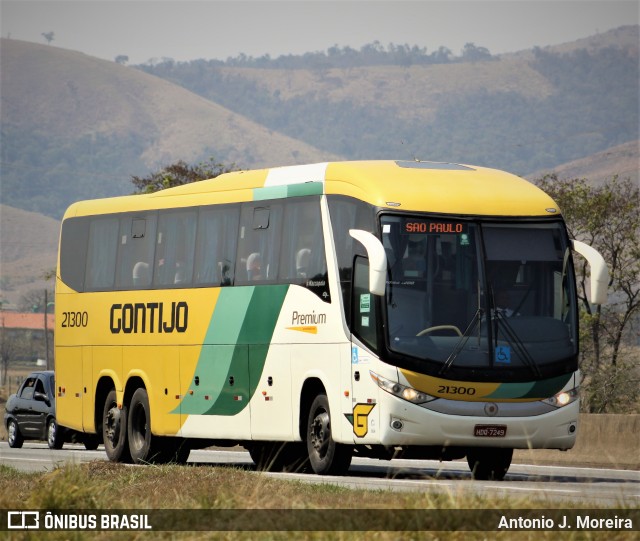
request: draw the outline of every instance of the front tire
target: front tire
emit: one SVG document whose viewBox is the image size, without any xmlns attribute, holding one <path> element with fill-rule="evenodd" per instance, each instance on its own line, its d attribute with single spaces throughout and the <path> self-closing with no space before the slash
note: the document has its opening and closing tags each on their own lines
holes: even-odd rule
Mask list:
<svg viewBox="0 0 640 541">
<path fill-rule="evenodd" d="M 307 439 L 306 444 L 311 467 L 316 474 L 323 475 L 337 475 L 344 474 L 349 468 L 352 457 L 352 447 L 337 443 L 331 437 L 331 417 L 328 400 L 326 394 L 319 394 L 313 401 L 309 414 L 306 433 Z"/>
<path fill-rule="evenodd" d="M 128 409 L 123 403 L 122 408 L 118 408 L 115 389 L 109 392 L 105 402 L 103 412 L 103 440 L 106 454 L 109 459 L 114 462 L 130 462 L 131 459 L 127 442 L 127 423 Z"/>
<path fill-rule="evenodd" d="M 24 439 L 20 432 L 17 423 L 12 419 L 7 423 L 8 439 L 8 443 L 11 448 L 21 448 L 24 442 Z"/>
<path fill-rule="evenodd" d="M 495 480 L 499 481 L 503 480 L 510 466 L 513 454 L 513 449 L 505 448 L 473 448 L 468 450 L 467 461 L 472 474 L 473 478 L 477 480 Z"/>
<path fill-rule="evenodd" d="M 47 423 L 47 442 L 50 449 L 62 449 L 64 441 L 63 438 L 62 430 L 57 424 L 56 420 L 52 417 Z"/>
</svg>

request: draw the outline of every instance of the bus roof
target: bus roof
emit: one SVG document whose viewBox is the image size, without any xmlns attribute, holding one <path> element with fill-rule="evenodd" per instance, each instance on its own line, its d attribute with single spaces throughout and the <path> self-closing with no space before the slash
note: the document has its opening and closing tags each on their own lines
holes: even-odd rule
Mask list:
<svg viewBox="0 0 640 541">
<path fill-rule="evenodd" d="M 337 194 L 354 197 L 379 207 L 410 211 L 422 211 L 446 214 L 526 217 L 547 216 L 559 213 L 558 207 L 551 198 L 531 183 L 515 175 L 494 169 L 450 163 L 388 160 L 374 161 L 330 162 L 226 173 L 215 178 L 164 190 L 150 194 L 127 196 L 76 203 L 68 209 L 65 217 L 107 213 L 261 200 L 317 194 Z"/>
</svg>

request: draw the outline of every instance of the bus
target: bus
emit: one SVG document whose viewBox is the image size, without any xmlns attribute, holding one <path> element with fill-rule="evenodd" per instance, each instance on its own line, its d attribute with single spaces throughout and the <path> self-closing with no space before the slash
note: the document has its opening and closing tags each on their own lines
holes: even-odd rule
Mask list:
<svg viewBox="0 0 640 541">
<path fill-rule="evenodd" d="M 578 311 L 572 249 L 584 255 L 591 266 L 591 302 L 602 303 L 606 297 L 607 268 L 600 254 L 586 244 L 570 239 L 557 204 L 534 185 L 514 175 L 485 167 L 424 161 L 357 161 L 310 164 L 226 173 L 215 178 L 152 193 L 73 203 L 62 221 L 56 284 L 56 395 L 58 423 L 103 441 L 109 460 L 136 463 L 186 461 L 191 450 L 215 445 L 244 446 L 259 468 L 343 475 L 354 457 L 465 459 L 476 479 L 503 479 L 515 449 L 570 449 L 575 443 L 578 425 L 580 374 L 578 363 Z"/>
</svg>

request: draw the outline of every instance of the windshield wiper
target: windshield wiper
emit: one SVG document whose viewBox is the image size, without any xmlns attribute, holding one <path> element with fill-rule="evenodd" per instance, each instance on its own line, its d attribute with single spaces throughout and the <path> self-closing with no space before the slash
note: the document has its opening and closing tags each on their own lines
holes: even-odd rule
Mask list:
<svg viewBox="0 0 640 541">
<path fill-rule="evenodd" d="M 444 375 L 451 367 L 459 354 L 463 349 L 476 328 L 479 324 L 482 318 L 483 308 L 478 307 L 474 316 L 466 329 L 445 361 L 439 371 L 439 375 Z"/>
<path fill-rule="evenodd" d="M 499 327 L 501 326 L 508 343 L 517 351 L 524 363 L 526 365 L 530 368 L 535 376 L 539 377 L 543 376 L 538 365 L 531 355 L 522 341 L 507 320 L 508 318 L 500 311 L 494 309 L 494 317 Z M 498 333 L 496 329 L 494 340 L 495 340 L 494 349 L 494 353 L 498 343 Z"/>
</svg>

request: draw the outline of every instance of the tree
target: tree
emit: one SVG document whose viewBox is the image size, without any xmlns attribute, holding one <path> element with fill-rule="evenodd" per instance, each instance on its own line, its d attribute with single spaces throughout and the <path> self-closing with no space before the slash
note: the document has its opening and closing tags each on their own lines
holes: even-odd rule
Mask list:
<svg viewBox="0 0 640 541">
<path fill-rule="evenodd" d="M 126 55 L 119 55 L 115 57 L 115 61 L 117 64 L 124 65 L 129 61 L 129 57 Z"/>
<path fill-rule="evenodd" d="M 209 161 L 203 162 L 196 165 L 190 165 L 181 160 L 145 177 L 132 176 L 132 182 L 136 189 L 135 193 L 150 193 L 172 187 L 178 186 L 216 177 L 224 173 L 239 169 L 233 164 L 227 166 L 221 163 L 217 163 L 214 158 L 210 158 Z"/>
<path fill-rule="evenodd" d="M 52 31 L 48 32 L 47 32 L 40 34 L 44 37 L 48 44 L 49 44 L 53 41 L 55 37 L 55 33 Z"/>
<path fill-rule="evenodd" d="M 621 180 L 615 176 L 598 186 L 593 186 L 585 179 L 560 179 L 555 175 L 548 175 L 537 181 L 538 185 L 556 200 L 562 211 L 571 236 L 596 248 L 604 257 L 609 267 L 610 276 L 608 304 L 601 306 L 591 305 L 587 297 L 588 267 L 586 261 L 576 258 L 576 267 L 578 294 L 581 305 L 581 330 L 582 352 L 581 365 L 587 388 L 585 407 L 591 412 L 609 412 L 636 406 L 640 393 L 639 387 L 640 357 L 637 346 L 638 332 L 637 327 L 640 314 L 640 188 L 629 179 Z"/>
</svg>

